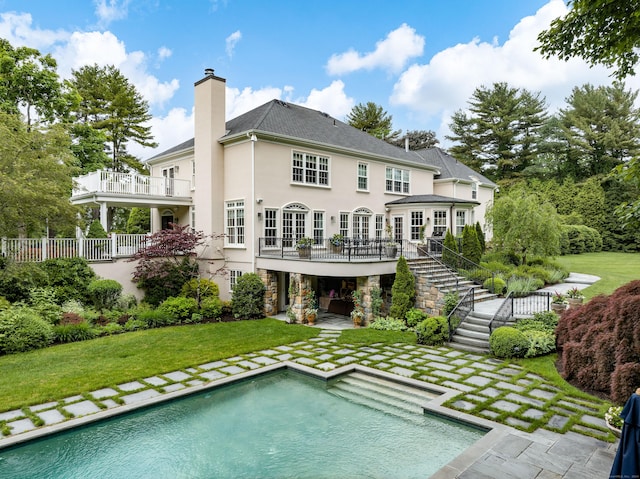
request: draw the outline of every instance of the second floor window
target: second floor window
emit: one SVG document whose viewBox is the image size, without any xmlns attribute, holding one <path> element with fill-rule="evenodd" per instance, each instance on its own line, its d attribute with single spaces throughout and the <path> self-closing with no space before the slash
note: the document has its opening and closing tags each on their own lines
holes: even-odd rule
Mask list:
<svg viewBox="0 0 640 479">
<path fill-rule="evenodd" d="M 328 186 L 329 182 L 329 158 L 321 156 L 298 152 L 293 152 L 292 169 L 292 182 L 295 183 L 314 185 Z"/>
<path fill-rule="evenodd" d="M 231 201 L 226 203 L 226 240 L 228 245 L 243 245 L 245 241 L 244 205 L 244 200 L 239 200 L 237 201 Z"/>
<path fill-rule="evenodd" d="M 364 163 L 358 163 L 358 170 L 357 189 L 360 190 L 364 190 L 364 191 L 368 190 L 368 164 Z"/>
<path fill-rule="evenodd" d="M 387 167 L 386 172 L 385 191 L 393 193 L 400 193 L 409 194 L 409 170 L 399 169 L 400 168 Z"/>
</svg>

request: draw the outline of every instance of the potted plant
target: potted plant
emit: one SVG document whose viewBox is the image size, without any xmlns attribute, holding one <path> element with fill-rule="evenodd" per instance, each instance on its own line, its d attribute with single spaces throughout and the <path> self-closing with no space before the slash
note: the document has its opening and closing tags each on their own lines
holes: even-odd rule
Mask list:
<svg viewBox="0 0 640 479">
<path fill-rule="evenodd" d="M 340 253 L 344 244 L 344 236 L 340 234 L 336 233 L 330 239 L 331 248 L 333 253 Z"/>
<path fill-rule="evenodd" d="M 552 296 L 551 305 L 551 310 L 557 313 L 559 313 L 565 310 L 567 306 L 567 301 L 565 295 L 561 293 L 556 291 Z"/>
<path fill-rule="evenodd" d="M 311 254 L 311 250 L 313 243 L 313 238 L 304 237 L 299 239 L 298 239 L 295 246 L 299 254 L 299 258 L 310 258 Z"/>
<path fill-rule="evenodd" d="M 607 426 L 612 432 L 616 437 L 620 437 L 622 428 L 624 424 L 624 421 L 620 414 L 623 408 L 622 406 L 611 406 L 605 414 L 605 422 Z"/>
<path fill-rule="evenodd" d="M 393 234 L 391 225 L 388 221 L 385 228 L 386 232 L 387 240 L 385 247 L 386 256 L 390 258 L 395 258 L 397 254 L 398 245 L 393 238 Z"/>
<path fill-rule="evenodd" d="M 295 324 L 297 320 L 296 315 L 291 305 L 289 305 L 286 311 L 287 323 L 290 324 Z"/>
<path fill-rule="evenodd" d="M 422 224 L 420 227 L 419 232 L 419 242 L 417 246 L 417 251 L 419 256 L 426 256 L 427 254 L 427 245 L 425 241 L 425 236 L 426 224 Z"/>
<path fill-rule="evenodd" d="M 357 290 L 352 292 L 352 300 L 354 305 L 353 309 L 350 314 L 352 320 L 355 328 L 359 328 L 360 326 L 364 324 L 365 317 L 365 313 L 364 308 L 362 305 L 362 292 Z"/>
<path fill-rule="evenodd" d="M 567 292 L 567 300 L 570 307 L 574 307 L 578 306 L 582 304 L 584 299 L 584 296 L 578 288 L 574 287 Z"/>
<path fill-rule="evenodd" d="M 308 290 L 305 294 L 305 300 L 306 304 L 305 315 L 308 325 L 314 325 L 316 320 L 318 311 L 316 295 L 313 290 Z"/>
</svg>

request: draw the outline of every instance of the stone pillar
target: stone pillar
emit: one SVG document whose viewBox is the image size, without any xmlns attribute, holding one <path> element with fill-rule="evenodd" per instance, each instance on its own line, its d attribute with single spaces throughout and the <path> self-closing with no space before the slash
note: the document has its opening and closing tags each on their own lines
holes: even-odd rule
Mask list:
<svg viewBox="0 0 640 479">
<path fill-rule="evenodd" d="M 278 310 L 278 276 L 276 272 L 258 268 L 257 273 L 266 288 L 264 298 L 264 313 L 268 316 L 276 314 Z"/>
<path fill-rule="evenodd" d="M 415 307 L 424 311 L 430 315 L 440 315 L 444 302 L 444 295 L 433 283 L 429 281 L 426 275 L 415 275 L 416 294 Z"/>
<path fill-rule="evenodd" d="M 380 275 L 374 275 L 366 277 L 357 277 L 357 289 L 362 292 L 362 302 L 365 312 L 365 324 L 369 324 L 374 319 L 372 305 L 372 298 L 371 291 L 375 288 L 380 288 Z"/>
<path fill-rule="evenodd" d="M 295 317 L 297 323 L 302 323 L 305 317 L 305 306 L 303 302 L 304 278 L 302 274 L 298 273 L 290 273 L 290 277 L 289 296 L 290 304 L 289 308 Z"/>
</svg>

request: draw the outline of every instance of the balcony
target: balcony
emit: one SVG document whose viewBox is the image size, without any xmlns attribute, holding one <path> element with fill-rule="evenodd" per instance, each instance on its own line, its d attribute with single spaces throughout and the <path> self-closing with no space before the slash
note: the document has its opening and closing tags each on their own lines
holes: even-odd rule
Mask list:
<svg viewBox="0 0 640 479">
<path fill-rule="evenodd" d="M 123 173 L 108 171 L 95 171 L 74 179 L 74 187 L 71 199 L 72 204 L 106 203 L 110 206 L 146 207 L 175 206 L 190 206 L 192 202 L 190 181 L 165 177 L 155 177 L 145 176 L 133 173 Z"/>
</svg>

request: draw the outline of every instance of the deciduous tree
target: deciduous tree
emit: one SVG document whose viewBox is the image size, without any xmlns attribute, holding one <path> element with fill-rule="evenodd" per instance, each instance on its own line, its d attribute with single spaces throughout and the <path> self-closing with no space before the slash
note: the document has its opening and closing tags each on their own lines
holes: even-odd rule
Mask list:
<svg viewBox="0 0 640 479">
<path fill-rule="evenodd" d="M 548 30 L 542 31 L 538 37 L 540 44 L 536 49 L 546 57 L 557 56 L 565 61 L 573 57 L 581 57 L 591 65 L 601 64 L 616 68 L 614 74 L 620 79 L 633 74 L 639 60 L 638 49 L 640 45 L 640 0 L 571 0 L 571 12 L 561 18 L 555 19 Z"/>
</svg>

